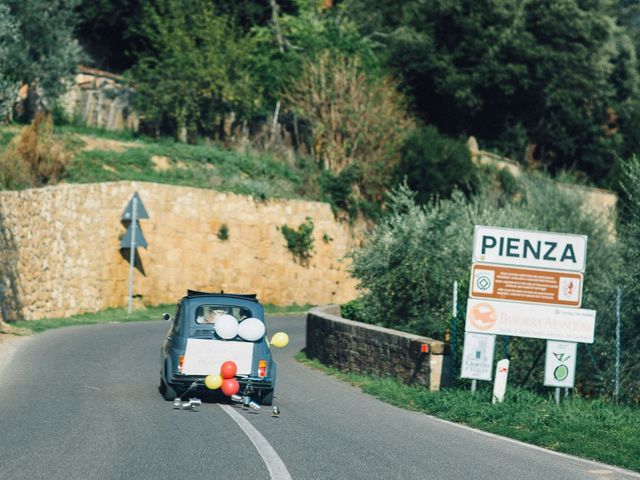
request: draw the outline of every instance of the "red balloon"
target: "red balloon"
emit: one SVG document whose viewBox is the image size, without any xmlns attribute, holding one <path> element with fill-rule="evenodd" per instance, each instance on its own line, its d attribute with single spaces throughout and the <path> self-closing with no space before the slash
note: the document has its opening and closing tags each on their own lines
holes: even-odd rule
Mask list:
<svg viewBox="0 0 640 480">
<path fill-rule="evenodd" d="M 232 361 L 227 361 L 222 364 L 221 369 L 221 374 L 224 380 L 225 379 L 230 379 L 234 377 L 236 375 L 237 371 L 237 365 Z"/>
<path fill-rule="evenodd" d="M 235 394 L 240 390 L 240 386 L 237 380 L 233 378 L 223 380 L 221 387 L 222 392 L 228 396 Z"/>
</svg>

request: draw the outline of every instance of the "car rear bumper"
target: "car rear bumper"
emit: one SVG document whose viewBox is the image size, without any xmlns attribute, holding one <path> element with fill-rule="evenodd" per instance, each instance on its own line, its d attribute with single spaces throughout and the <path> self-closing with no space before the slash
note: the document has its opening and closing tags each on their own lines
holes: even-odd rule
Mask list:
<svg viewBox="0 0 640 480">
<path fill-rule="evenodd" d="M 202 389 L 206 389 L 204 382 L 205 376 L 174 375 L 167 381 L 172 387 L 178 391 L 183 391 L 189 388 L 201 390 Z M 240 392 L 244 392 L 249 384 L 254 392 L 261 392 L 267 390 L 272 390 L 274 387 L 274 383 L 270 378 L 264 379 L 257 377 L 236 377 L 236 379 L 240 385 Z"/>
</svg>

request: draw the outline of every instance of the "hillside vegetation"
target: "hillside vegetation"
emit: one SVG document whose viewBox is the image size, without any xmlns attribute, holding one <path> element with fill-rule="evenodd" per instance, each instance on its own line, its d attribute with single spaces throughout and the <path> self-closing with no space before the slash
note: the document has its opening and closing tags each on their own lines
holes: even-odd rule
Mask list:
<svg viewBox="0 0 640 480">
<path fill-rule="evenodd" d="M 467 285 L 473 224 L 482 224 L 589 235 L 589 243 L 583 307 L 598 310 L 596 342 L 580 353 L 577 393 L 640 403 L 640 170 L 640 122 L 640 4 L 627 0 L 411 0 L 400 2 L 389 0 L 98 0 L 4 0 L 0 7 L 0 120 L 11 126 L 0 132 L 0 190 L 68 183 L 128 179 L 158 181 L 250 194 L 260 199 L 278 196 L 327 200 L 341 219 L 365 215 L 378 223 L 367 244 L 353 252 L 353 273 L 363 284 L 362 297 L 347 307 L 350 316 L 447 340 L 451 334 L 449 295 L 453 281 Z M 75 127 L 77 118 L 63 118 L 58 102 L 80 63 L 123 74 L 142 122 L 134 136 L 107 139 Z M 523 385 L 535 388 L 542 349 L 540 343 L 503 338 L 504 352 L 514 358 L 513 376 Z M 586 197 L 556 186 L 559 180 L 612 189 L 620 194 L 619 209 L 606 221 L 584 208 Z M 474 135 L 481 148 L 514 159 L 527 173 L 516 179 L 505 170 L 475 166 L 465 142 Z M 621 389 L 614 391 L 616 299 L 621 298 Z M 15 103 L 22 85 L 23 100 Z"/>
<path fill-rule="evenodd" d="M 0 178 L 12 189 L 60 182 L 75 183 L 87 183 L 122 180 L 137 180 L 212 189 L 253 196 L 258 199 L 277 198 L 300 198 L 318 200 L 322 198 L 317 184 L 312 181 L 315 173 L 313 164 L 300 163 L 291 165 L 281 161 L 268 154 L 241 154 L 213 144 L 184 144 L 168 139 L 159 142 L 148 138 L 135 138 L 130 134 L 71 127 L 50 128 L 44 125 L 0 127 Z M 55 178 L 45 171 L 48 164 L 59 163 Z M 37 171 L 31 173 L 15 168 L 16 163 L 28 165 Z M 31 162 L 25 161 L 26 157 L 34 158 Z"/>
</svg>

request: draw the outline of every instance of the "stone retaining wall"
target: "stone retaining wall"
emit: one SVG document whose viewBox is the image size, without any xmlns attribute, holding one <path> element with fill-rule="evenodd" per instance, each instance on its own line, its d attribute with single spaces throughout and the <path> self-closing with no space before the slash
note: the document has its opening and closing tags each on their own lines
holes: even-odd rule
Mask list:
<svg viewBox="0 0 640 480">
<path fill-rule="evenodd" d="M 327 365 L 345 371 L 395 377 L 407 383 L 414 383 L 425 386 L 434 391 L 450 382 L 450 355 L 443 342 L 424 337 L 344 319 L 339 316 L 339 307 L 334 305 L 312 309 L 307 316 L 306 355 Z M 428 345 L 428 353 L 421 353 L 422 345 Z"/>
<path fill-rule="evenodd" d="M 343 303 L 356 297 L 356 282 L 347 274 L 348 261 L 343 259 L 356 240 L 349 227 L 336 221 L 329 204 L 296 200 L 259 201 L 249 197 L 201 189 L 141 182 L 123 182 L 79 185 L 64 185 L 13 192 L 0 192 L 0 316 L 10 320 L 20 317 L 31 319 L 66 316 L 127 305 L 129 266 L 128 257 L 120 249 L 120 240 L 126 230 L 120 221 L 124 208 L 137 190 L 151 219 L 139 221 L 149 249 L 138 248 L 141 268 L 135 271 L 134 290 L 138 303 L 151 305 L 176 302 L 189 289 L 257 294 L 261 302 L 277 304 L 306 304 Z M 300 265 L 293 257 L 279 228 L 284 224 L 296 229 L 307 217 L 313 218 L 314 226 L 314 252 L 308 265 Z M 224 223 L 228 228 L 228 240 L 218 239 L 218 231 Z"/>
<path fill-rule="evenodd" d="M 68 118 L 88 126 L 110 130 L 130 130 L 137 131 L 139 126 L 139 117 L 133 107 L 132 99 L 133 95 L 133 90 L 122 76 L 99 70 L 78 65 L 78 70 L 74 81 L 70 89 L 60 98 L 59 103 Z"/>
</svg>

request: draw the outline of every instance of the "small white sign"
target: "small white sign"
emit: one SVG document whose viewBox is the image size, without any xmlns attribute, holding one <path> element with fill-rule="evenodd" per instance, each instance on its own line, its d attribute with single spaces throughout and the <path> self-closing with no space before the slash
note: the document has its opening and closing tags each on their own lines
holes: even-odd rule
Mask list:
<svg viewBox="0 0 640 480">
<path fill-rule="evenodd" d="M 227 341 L 204 339 L 188 339 L 185 352 L 185 358 L 183 370 L 184 374 L 189 375 L 211 375 L 219 374 L 222 363 L 230 360 L 237 364 L 237 375 L 250 375 L 253 358 L 253 350 L 254 344 L 250 342 Z"/>
<path fill-rule="evenodd" d="M 501 402 L 503 401 L 505 396 L 508 376 L 509 367 L 509 363 L 510 363 L 508 359 L 503 359 L 497 362 L 494 386 L 493 391 L 493 396 L 492 403 Z"/>
<path fill-rule="evenodd" d="M 558 294 L 558 300 L 565 301 L 578 302 L 580 298 L 582 290 L 581 287 L 581 283 L 579 279 L 567 277 L 562 277 L 559 279 Z"/>
<path fill-rule="evenodd" d="M 564 387 L 573 388 L 574 384 L 577 348 L 577 344 L 570 342 L 547 341 L 546 357 L 545 362 L 545 370 L 544 385 L 552 387 Z"/>
<path fill-rule="evenodd" d="M 465 333 L 461 370 L 461 378 L 473 379 L 491 381 L 492 377 L 492 371 L 495 343 L 495 335 L 490 335 L 474 333 Z"/>
<path fill-rule="evenodd" d="M 586 263 L 587 236 L 582 235 L 501 228 L 499 227 L 475 226 L 473 249 L 473 262 L 489 263 L 580 272 L 584 272 Z"/>
<path fill-rule="evenodd" d="M 465 331 L 470 332 L 556 340 L 585 343 L 593 343 L 596 315 L 595 310 L 511 302 L 496 301 L 470 298 L 467 304 Z"/>
<path fill-rule="evenodd" d="M 495 271 L 486 269 L 477 268 L 473 270 L 473 274 L 472 293 L 487 294 L 494 294 Z"/>
</svg>

